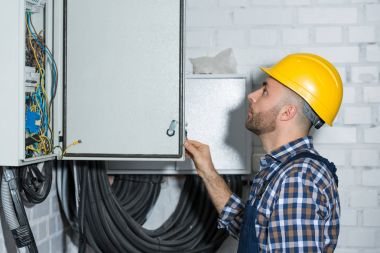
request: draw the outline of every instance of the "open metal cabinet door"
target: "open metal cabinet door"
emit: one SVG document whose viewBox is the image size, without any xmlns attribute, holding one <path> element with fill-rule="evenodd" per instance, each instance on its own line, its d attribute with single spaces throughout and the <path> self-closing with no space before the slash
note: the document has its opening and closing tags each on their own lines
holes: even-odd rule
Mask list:
<svg viewBox="0 0 380 253">
<path fill-rule="evenodd" d="M 184 47 L 184 0 L 114 0 L 110 1 L 94 0 L 64 0 L 64 45 L 63 54 L 64 58 L 63 103 L 63 150 L 67 149 L 64 158 L 68 159 L 141 160 L 182 160 L 184 151 L 183 147 L 184 133 L 183 59 Z M 76 140 L 82 141 L 77 145 L 70 145 Z"/>
</svg>

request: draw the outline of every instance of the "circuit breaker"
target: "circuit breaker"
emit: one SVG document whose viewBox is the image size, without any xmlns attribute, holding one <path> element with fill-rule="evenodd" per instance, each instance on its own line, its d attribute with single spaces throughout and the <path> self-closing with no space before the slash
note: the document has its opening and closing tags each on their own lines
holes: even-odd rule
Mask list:
<svg viewBox="0 0 380 253">
<path fill-rule="evenodd" d="M 0 50 L 0 65 L 1 69 L 0 82 L 0 104 L 3 109 L 0 127 L 0 138 L 2 142 L 0 150 L 0 166 L 18 166 L 50 159 L 123 160 L 158 160 L 173 161 L 184 160 L 184 77 L 183 73 L 184 51 L 184 1 L 172 0 L 117 0 L 109 2 L 97 0 L 16 0 L 3 2 L 0 18 L 0 26 L 4 36 Z"/>
</svg>

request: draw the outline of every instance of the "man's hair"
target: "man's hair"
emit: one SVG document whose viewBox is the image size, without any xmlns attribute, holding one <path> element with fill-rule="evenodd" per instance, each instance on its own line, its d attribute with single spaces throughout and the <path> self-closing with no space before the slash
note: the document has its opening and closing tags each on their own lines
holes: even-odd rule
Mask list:
<svg viewBox="0 0 380 253">
<path fill-rule="evenodd" d="M 298 116 L 299 121 L 304 128 L 305 130 L 309 131 L 313 125 L 316 129 L 320 128 L 324 123 L 324 121 L 320 119 L 320 118 L 310 106 L 302 97 L 292 90 L 285 86 L 283 86 L 287 88 L 288 92 L 288 96 L 287 96 L 290 100 L 291 101 L 296 103 L 298 107 L 300 112 Z"/>
</svg>

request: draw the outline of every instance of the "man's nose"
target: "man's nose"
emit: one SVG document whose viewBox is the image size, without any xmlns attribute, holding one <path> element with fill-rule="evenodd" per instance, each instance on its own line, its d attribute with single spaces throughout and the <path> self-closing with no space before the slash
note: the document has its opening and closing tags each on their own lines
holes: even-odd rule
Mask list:
<svg viewBox="0 0 380 253">
<path fill-rule="evenodd" d="M 250 103 L 255 103 L 257 100 L 257 91 L 255 91 L 251 92 L 250 94 L 248 94 L 247 98 Z"/>
</svg>

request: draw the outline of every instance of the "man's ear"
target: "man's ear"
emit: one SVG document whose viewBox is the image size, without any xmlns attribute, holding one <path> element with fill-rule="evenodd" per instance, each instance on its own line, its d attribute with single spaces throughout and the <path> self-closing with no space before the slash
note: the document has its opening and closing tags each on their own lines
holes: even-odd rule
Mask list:
<svg viewBox="0 0 380 253">
<path fill-rule="evenodd" d="M 285 121 L 291 120 L 292 119 L 296 116 L 297 112 L 298 109 L 296 105 L 290 104 L 284 106 L 283 107 L 280 112 L 280 120 Z"/>
</svg>

